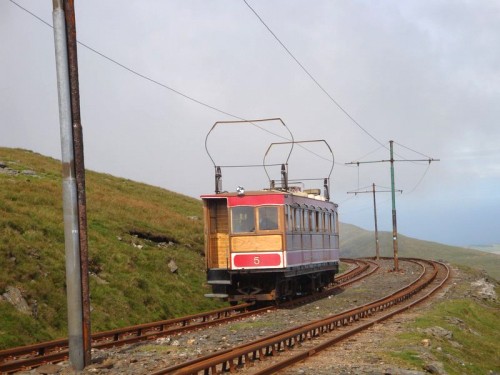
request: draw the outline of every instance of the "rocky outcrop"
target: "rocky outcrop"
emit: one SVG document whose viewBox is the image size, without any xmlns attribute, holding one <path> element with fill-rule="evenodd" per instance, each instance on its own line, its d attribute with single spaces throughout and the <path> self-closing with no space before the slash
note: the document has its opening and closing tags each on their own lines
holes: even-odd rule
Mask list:
<svg viewBox="0 0 500 375">
<path fill-rule="evenodd" d="M 3 299 L 11 304 L 20 312 L 24 314 L 30 315 L 32 314 L 32 310 L 22 295 L 21 291 L 17 288 L 12 286 L 7 286 L 6 291 L 3 295 Z"/>
<path fill-rule="evenodd" d="M 495 290 L 495 285 L 484 278 L 481 279 L 471 283 L 471 285 L 473 288 L 474 295 L 479 298 L 486 300 L 496 300 L 497 298 Z"/>
</svg>

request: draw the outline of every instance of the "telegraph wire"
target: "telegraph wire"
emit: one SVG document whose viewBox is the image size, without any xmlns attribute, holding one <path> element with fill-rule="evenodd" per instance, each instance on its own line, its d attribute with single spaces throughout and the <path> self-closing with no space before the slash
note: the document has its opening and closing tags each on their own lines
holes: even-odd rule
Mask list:
<svg viewBox="0 0 500 375">
<path fill-rule="evenodd" d="M 318 81 L 292 53 L 265 22 L 255 10 L 246 0 L 242 0 L 275 39 L 283 48 L 287 53 L 299 66 L 311 79 L 318 87 L 339 109 L 358 127 L 366 134 L 382 147 L 388 150 L 388 147 L 369 132 L 341 106 L 339 102 L 332 97 L 329 93 Z M 395 154 L 403 159 L 406 159 L 398 154 Z"/>
<path fill-rule="evenodd" d="M 377 143 L 383 147 L 387 149 L 387 146 L 385 145 L 379 140 L 369 132 L 344 109 L 329 93 L 292 53 L 271 29 L 254 9 L 250 5 L 246 0 L 242 0 L 264 26 L 276 40 L 283 48 L 287 53 L 299 66 L 311 79 L 326 96 L 360 129 Z"/>
<path fill-rule="evenodd" d="M 246 119 L 228 112 L 206 103 L 169 86 L 160 82 L 137 71 L 125 65 L 84 43 L 78 40 L 77 43 L 83 47 L 98 55 L 112 63 L 133 74 L 152 83 L 164 88 L 186 99 L 205 107 L 225 115 L 239 120 L 246 121 Z M 10 2 L 29 14 L 44 24 L 53 29 L 53 25 L 44 20 L 35 14 L 14 1 L 15 0 L 10 0 Z M 279 138 L 290 141 L 290 139 L 275 133 L 254 123 L 250 123 L 260 129 Z"/>
<path fill-rule="evenodd" d="M 241 120 L 245 120 L 245 119 L 210 105 L 192 97 L 156 80 L 134 70 L 100 52 L 86 44 L 78 40 L 77 43 L 98 55 L 105 59 L 137 76 L 153 83 L 171 91 L 187 99 L 196 103 L 225 115 Z M 49 27 L 53 29 L 53 25 L 47 22 L 38 16 L 14 1 L 15 0 L 10 0 L 10 2 L 34 17 Z"/>
<path fill-rule="evenodd" d="M 431 159 L 431 157 L 429 156 L 412 149 L 399 143 L 395 141 L 394 142 L 394 143 L 408 150 L 418 154 L 425 157 L 429 159 Z"/>
<path fill-rule="evenodd" d="M 246 119 L 228 112 L 206 103 L 158 81 L 139 72 L 125 65 L 97 50 L 87 44 L 77 40 L 78 44 L 112 63 L 133 74 L 152 83 L 164 88 L 195 103 L 230 117 L 243 121 L 247 121 Z M 47 26 L 53 29 L 53 25 L 44 20 L 35 14 L 14 1 L 14 0 L 9 1 Z M 277 134 L 254 123 L 249 122 L 254 126 L 268 133 L 284 140 L 291 141 L 290 139 L 281 135 Z M 332 160 L 324 157 L 302 145 L 298 145 L 308 152 L 326 161 L 332 162 Z M 345 163 L 337 162 L 334 161 L 334 164 L 341 165 L 345 165 Z"/>
</svg>

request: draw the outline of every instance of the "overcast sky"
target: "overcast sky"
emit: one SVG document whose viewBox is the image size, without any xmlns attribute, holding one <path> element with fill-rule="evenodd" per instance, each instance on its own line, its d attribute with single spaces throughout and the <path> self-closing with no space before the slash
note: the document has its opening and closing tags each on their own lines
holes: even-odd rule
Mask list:
<svg viewBox="0 0 500 375">
<path fill-rule="evenodd" d="M 373 230 L 373 207 L 371 194 L 350 195 L 346 193 L 374 184 L 390 187 L 389 163 L 346 166 L 347 161 L 389 160 L 388 141 L 395 140 L 396 159 L 437 158 L 440 162 L 426 163 L 398 162 L 395 167 L 396 187 L 404 192 L 397 196 L 398 232 L 417 238 L 458 245 L 500 243 L 500 2 L 496 0 L 321 1 L 247 0 L 250 5 L 323 88 L 353 119 L 348 118 L 297 64 L 242 0 L 194 0 L 134 1 L 88 0 L 75 2 L 78 40 L 133 70 L 208 105 L 243 119 L 281 117 L 297 140 L 326 139 L 333 151 L 336 163 L 332 176 L 333 200 L 338 203 L 342 221 Z M 235 119 L 197 103 L 126 70 L 80 45 L 78 52 L 86 168 L 144 182 L 195 197 L 213 192 L 213 165 L 205 150 L 205 136 L 216 121 Z M 7 0 L 0 0 L 0 146 L 21 147 L 60 159 L 60 145 L 53 34 L 52 29 Z M 220 126 L 209 137 L 209 148 L 217 164 L 260 163 L 269 143 L 289 138 L 285 128 L 276 121 L 265 127 L 270 133 L 252 126 Z M 317 177 L 326 177 L 329 171 L 328 150 L 319 144 L 313 154 L 300 149 L 290 161 L 291 178 L 305 178 L 300 169 Z M 247 190 L 267 187 L 266 175 L 260 169 L 248 168 L 242 172 L 223 168 L 223 188 L 229 191 L 242 184 Z M 377 194 L 379 229 L 391 230 L 391 194 Z M 52 24 L 52 1 L 15 0 L 48 23 Z"/>
</svg>

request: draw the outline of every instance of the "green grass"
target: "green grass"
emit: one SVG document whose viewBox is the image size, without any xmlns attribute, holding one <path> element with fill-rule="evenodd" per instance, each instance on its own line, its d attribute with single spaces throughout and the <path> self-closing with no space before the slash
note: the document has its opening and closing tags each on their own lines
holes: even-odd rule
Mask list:
<svg viewBox="0 0 500 375">
<path fill-rule="evenodd" d="M 240 322 L 232 324 L 229 326 L 229 330 L 235 332 L 245 330 L 262 328 L 266 328 L 273 327 L 273 323 L 259 320 L 259 321 Z"/>
<path fill-rule="evenodd" d="M 395 361 L 414 368 L 421 369 L 426 362 L 424 358 L 431 356 L 435 360 L 442 363 L 446 372 L 450 374 L 486 374 L 500 371 L 500 330 L 498 329 L 500 306 L 498 301 L 487 302 L 472 298 L 444 300 L 433 305 L 430 311 L 423 314 L 405 327 L 405 333 L 399 335 L 389 342 L 384 344 L 387 348 L 386 356 Z M 449 338 L 432 335 L 428 329 L 434 327 L 440 327 L 452 333 L 451 339 Z M 425 338 L 430 340 L 430 348 L 424 348 L 422 342 Z M 458 289 L 467 287 L 463 285 Z M 427 349 L 430 353 L 426 354 Z"/>
<path fill-rule="evenodd" d="M 87 171 L 86 181 L 92 328 L 93 332 L 189 314 L 221 306 L 220 302 L 202 297 L 208 290 L 205 280 L 203 249 L 202 201 L 159 188 L 104 174 Z M 19 288 L 30 306 L 38 305 L 38 318 L 19 313 L 5 301 L 0 300 L 0 349 L 66 336 L 65 256 L 62 207 L 61 162 L 26 150 L 0 148 L 0 160 L 16 171 L 33 170 L 37 175 L 0 173 L 0 296 L 9 285 Z M 400 243 L 400 255 L 447 259 L 448 255 L 457 255 L 457 262 L 485 268 L 497 279 L 500 272 L 497 255 L 490 254 L 408 239 L 402 236 Z M 373 244 L 372 234 L 353 226 L 343 225 L 341 235 L 342 257 L 371 255 Z M 156 242 L 132 236 L 134 231 L 168 238 L 174 245 L 159 247 Z M 390 255 L 390 237 L 383 235 L 382 248 Z M 172 275 L 167 265 L 172 258 L 180 269 Z M 484 254 L 484 258 L 477 257 L 475 253 Z M 201 220 L 190 220 L 195 215 Z"/>
<path fill-rule="evenodd" d="M 396 351 L 391 353 L 390 355 L 394 358 L 400 363 L 403 363 L 407 364 L 412 367 L 417 368 L 421 368 L 424 366 L 424 362 L 420 355 L 417 351 L 413 350 L 404 350 L 400 351 Z"/>
<path fill-rule="evenodd" d="M 207 299 L 203 296 L 208 290 L 205 281 L 203 242 L 202 206 L 201 201 L 158 188 L 107 175 L 87 171 L 86 179 L 88 235 L 89 248 L 92 332 L 98 331 L 189 314 L 221 306 L 220 302 Z M 61 165 L 59 161 L 24 150 L 0 148 L 0 159 L 13 170 L 22 171 L 27 169 L 35 171 L 38 176 L 29 176 L 21 173 L 14 175 L 0 173 L 0 296 L 9 285 L 19 288 L 30 305 L 36 300 L 38 307 L 38 319 L 16 312 L 6 301 L 0 301 L 0 349 L 66 336 L 65 258 L 62 208 Z M 156 242 L 131 236 L 132 231 L 154 234 L 170 239 L 175 244 L 160 248 Z M 179 267 L 178 273 L 172 274 L 166 265 L 173 258 Z M 190 220 L 189 216 L 198 216 L 201 220 Z"/>
</svg>

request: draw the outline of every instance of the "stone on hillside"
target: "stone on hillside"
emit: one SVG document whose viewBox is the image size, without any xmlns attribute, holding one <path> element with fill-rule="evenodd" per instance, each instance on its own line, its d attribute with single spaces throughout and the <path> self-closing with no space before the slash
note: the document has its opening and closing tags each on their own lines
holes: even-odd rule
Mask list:
<svg viewBox="0 0 500 375">
<path fill-rule="evenodd" d="M 497 298 L 494 284 L 490 283 L 486 279 L 482 278 L 482 279 L 476 281 L 471 283 L 471 284 L 474 289 L 474 295 L 475 295 L 480 298 L 487 300 L 496 300 Z"/>
<path fill-rule="evenodd" d="M 424 366 L 424 370 L 429 373 L 434 374 L 439 374 L 439 370 L 433 365 L 432 364 L 428 364 Z"/>
<path fill-rule="evenodd" d="M 446 372 L 442 363 L 438 362 L 434 361 L 436 362 L 432 362 L 427 364 L 422 368 L 428 373 L 433 374 L 445 374 Z"/>
<path fill-rule="evenodd" d="M 35 171 L 31 170 L 23 170 L 21 173 L 25 175 L 31 176 L 35 176 L 37 175 Z"/>
<path fill-rule="evenodd" d="M 109 282 L 98 276 L 98 275 L 94 273 L 90 273 L 90 277 L 94 279 L 95 280 L 97 284 L 101 285 L 105 285 L 109 284 Z"/>
<path fill-rule="evenodd" d="M 8 302 L 12 304 L 19 312 L 29 315 L 31 315 L 32 312 L 27 302 L 23 297 L 21 292 L 18 288 L 11 286 L 7 286 L 6 291 L 3 295 L 4 299 Z"/>
<path fill-rule="evenodd" d="M 438 326 L 436 326 L 425 329 L 424 332 L 435 337 L 442 338 L 444 338 L 450 340 L 453 338 L 453 333 L 443 328 Z"/>
<path fill-rule="evenodd" d="M 173 259 L 171 259 L 168 264 L 168 266 L 170 270 L 172 273 L 176 273 L 178 271 L 178 267 L 176 263 Z"/>
<path fill-rule="evenodd" d="M 0 168 L 2 168 L 2 169 L 7 167 L 7 165 L 2 161 L 0 161 Z"/>
</svg>

